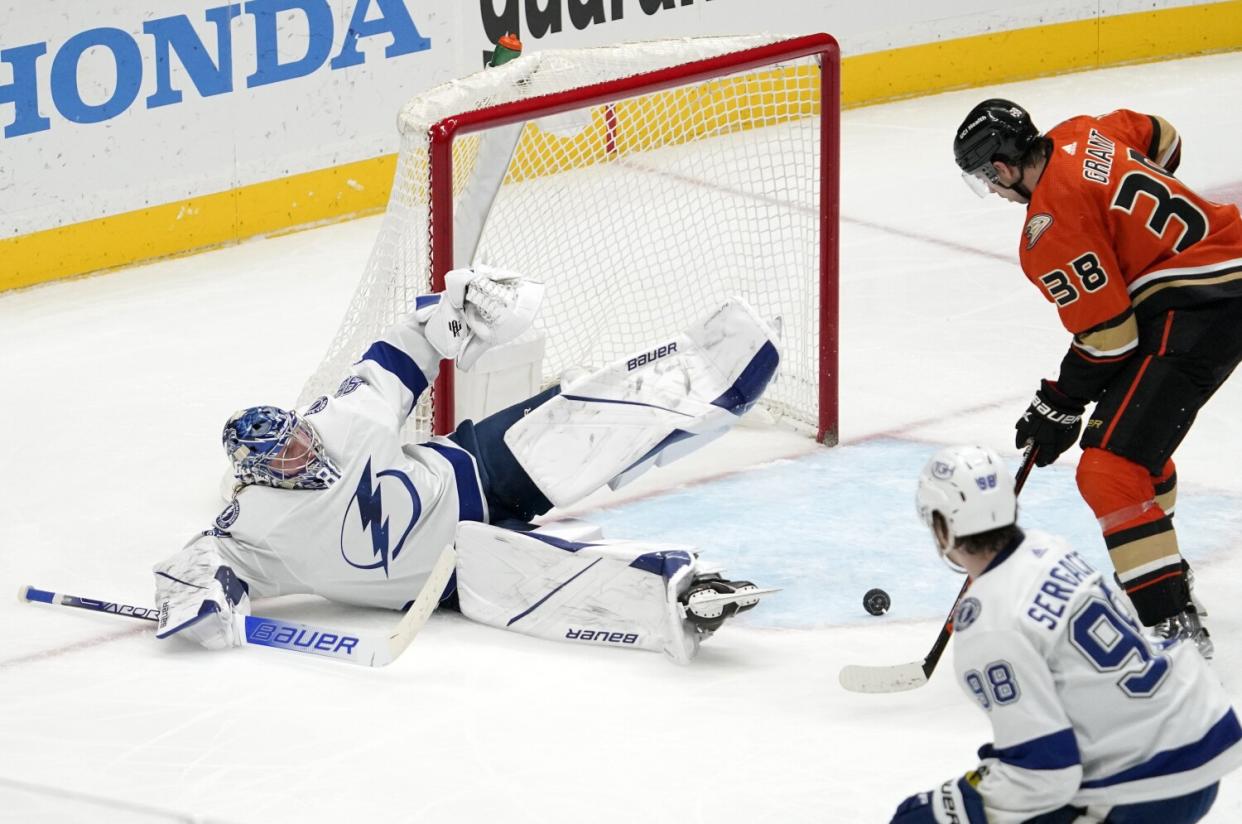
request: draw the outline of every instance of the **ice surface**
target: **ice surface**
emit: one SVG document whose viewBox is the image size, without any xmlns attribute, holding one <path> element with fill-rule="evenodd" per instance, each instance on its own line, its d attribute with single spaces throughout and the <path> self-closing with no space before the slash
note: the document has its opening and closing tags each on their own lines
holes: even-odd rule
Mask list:
<svg viewBox="0 0 1242 824">
<path fill-rule="evenodd" d="M 842 448 L 826 451 L 796 437 L 751 428 L 611 496 L 596 495 L 570 513 L 600 520 L 610 536 L 693 542 L 736 575 L 786 589 L 710 640 L 693 666 L 680 668 L 650 654 L 545 643 L 438 613 L 399 662 L 377 672 L 253 648 L 215 654 L 154 638 L 137 622 L 0 601 L 0 821 L 197 820 L 223 822 L 392 821 L 427 822 L 884 822 L 900 799 L 968 769 L 988 735 L 987 722 L 941 672 L 923 689 L 890 697 L 845 694 L 835 680 L 842 664 L 917 661 L 926 651 L 960 581 L 939 565 L 912 511 L 913 481 L 924 458 L 944 442 L 984 441 L 1016 463 L 1010 428 L 1040 378 L 1056 369 L 1066 339 L 1054 315 L 1015 268 L 1022 211 L 996 199 L 978 200 L 959 182 L 948 151 L 952 130 L 978 98 L 999 95 L 1022 100 L 1045 128 L 1064 116 L 1125 106 L 1160 113 L 1180 128 L 1186 144 L 1180 177 L 1222 201 L 1242 198 L 1235 158 L 1242 108 L 1216 105 L 1197 90 L 1236 88 L 1242 80 L 1242 54 L 1229 54 L 959 92 L 845 113 L 842 149 Z M 129 270 L 0 295 L 0 430 L 6 435 L 0 474 L 0 590 L 26 584 L 141 604 L 151 599 L 150 565 L 202 529 L 218 510 L 219 425 L 231 410 L 256 403 L 289 403 L 327 345 L 367 256 L 379 221 L 367 219 Z M 1236 380 L 1211 401 L 1178 455 L 1181 496 L 1177 519 L 1217 643 L 1216 670 L 1234 695 L 1242 694 L 1238 555 L 1242 383 Z M 1067 463 L 1033 473 L 1021 500 L 1027 523 L 1063 532 L 1101 564 L 1102 550 Z M 275 616 L 366 630 L 390 626 L 395 616 L 298 597 L 263 604 Z M 1242 821 L 1242 777 L 1225 780 L 1211 822 Z M 890 591 L 894 609 L 881 619 L 862 614 L 861 594 L 874 585 Z"/>
</svg>

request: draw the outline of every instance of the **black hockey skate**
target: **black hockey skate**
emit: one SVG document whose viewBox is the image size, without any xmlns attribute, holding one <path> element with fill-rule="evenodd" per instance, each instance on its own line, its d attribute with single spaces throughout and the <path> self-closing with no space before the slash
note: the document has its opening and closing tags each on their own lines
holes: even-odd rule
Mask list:
<svg viewBox="0 0 1242 824">
<path fill-rule="evenodd" d="M 702 633 L 711 633 L 720 628 L 726 620 L 757 605 L 763 596 L 779 591 L 774 588 L 762 589 L 748 581 L 728 581 L 716 574 L 696 579 L 679 599 L 684 617 Z"/>
</svg>

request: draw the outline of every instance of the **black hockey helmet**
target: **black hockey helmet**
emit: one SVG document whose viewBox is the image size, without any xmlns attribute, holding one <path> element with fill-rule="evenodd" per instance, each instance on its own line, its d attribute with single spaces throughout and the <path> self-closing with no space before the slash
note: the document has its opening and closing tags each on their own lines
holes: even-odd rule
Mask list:
<svg viewBox="0 0 1242 824">
<path fill-rule="evenodd" d="M 1039 135 L 1028 112 L 1014 102 L 1003 99 L 987 99 L 975 106 L 956 131 L 953 147 L 956 163 L 970 182 L 971 176 L 996 183 L 997 177 L 991 162 L 996 159 L 1016 166 Z"/>
</svg>

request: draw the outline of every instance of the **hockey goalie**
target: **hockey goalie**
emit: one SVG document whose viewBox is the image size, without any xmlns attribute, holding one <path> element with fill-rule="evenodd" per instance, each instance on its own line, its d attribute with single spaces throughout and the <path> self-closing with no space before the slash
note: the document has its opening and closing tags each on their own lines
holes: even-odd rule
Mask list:
<svg viewBox="0 0 1242 824">
<path fill-rule="evenodd" d="M 532 323 L 543 297 L 543 285 L 506 271 L 477 266 L 448 273 L 444 292 L 418 298 L 412 311 L 371 344 L 336 391 L 294 411 L 263 405 L 238 411 L 225 424 L 222 441 L 233 471 L 230 501 L 211 527 L 154 568 L 159 638 L 179 636 L 215 650 L 241 644 L 251 598 L 310 592 L 339 603 L 408 609 L 445 545 L 454 545 L 458 566 L 440 601 L 485 624 L 548 639 L 660 651 L 681 664 L 695 657 L 700 643 L 732 616 L 756 605 L 765 591 L 706 566 L 693 547 L 614 540 L 581 523 L 533 526 L 536 517 L 685 454 L 729 429 L 761 395 L 777 370 L 779 355 L 773 332 L 743 301 L 734 298 L 682 333 L 476 422 L 464 421 L 449 436 L 404 444 L 400 429 L 446 358 L 467 371 L 485 350 L 515 339 Z"/>
</svg>

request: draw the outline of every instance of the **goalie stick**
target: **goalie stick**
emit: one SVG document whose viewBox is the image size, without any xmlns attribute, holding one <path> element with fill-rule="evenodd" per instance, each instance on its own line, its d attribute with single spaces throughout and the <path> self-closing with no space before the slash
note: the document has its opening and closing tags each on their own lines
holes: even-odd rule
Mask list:
<svg viewBox="0 0 1242 824">
<path fill-rule="evenodd" d="M 839 672 L 839 681 L 842 687 L 849 691 L 865 693 L 887 693 L 916 689 L 926 684 L 934 671 L 948 643 L 953 630 L 953 619 L 959 602 L 972 582 L 967 578 L 960 589 L 932 647 L 922 660 L 886 666 L 847 665 Z M 1028 445 L 1021 465 L 1015 477 L 1015 497 L 1021 491 L 1034 464 L 1036 449 L 1033 445 Z"/>
<path fill-rule="evenodd" d="M 455 569 L 456 552 L 450 544 L 441 553 L 414 601 L 391 632 L 383 635 L 351 634 L 340 630 L 252 615 L 245 616 L 245 644 L 272 647 L 299 653 L 322 656 L 363 666 L 378 667 L 391 663 L 409 646 L 435 609 Z M 19 590 L 19 600 L 58 606 L 71 607 L 154 622 L 158 621 L 157 609 L 98 600 L 42 590 L 28 585 Z"/>
</svg>

